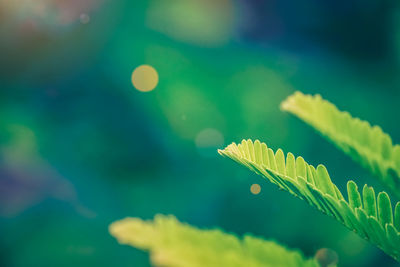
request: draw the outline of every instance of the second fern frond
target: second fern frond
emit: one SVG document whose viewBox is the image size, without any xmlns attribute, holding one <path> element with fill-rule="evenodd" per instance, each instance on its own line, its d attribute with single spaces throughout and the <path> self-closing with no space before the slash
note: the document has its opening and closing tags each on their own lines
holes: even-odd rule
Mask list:
<svg viewBox="0 0 400 267">
<path fill-rule="evenodd" d="M 145 221 L 138 218 L 128 218 L 115 222 L 110 225 L 110 232 L 120 243 L 130 245 L 145 250 L 149 250 L 151 254 L 151 261 L 155 266 L 196 267 L 208 266 L 212 267 L 227 266 L 234 267 L 249 266 L 253 267 L 284 266 L 313 267 L 320 266 L 314 258 L 306 259 L 300 251 L 289 249 L 273 241 L 269 241 L 249 235 L 239 238 L 235 235 L 226 233 L 218 229 L 206 230 L 202 230 L 184 223 L 179 222 L 176 218 L 172 216 L 156 215 L 153 221 Z"/>
<path fill-rule="evenodd" d="M 392 145 L 392 140 L 390 136 L 382 131 L 379 126 L 371 126 L 368 122 L 353 117 L 347 112 L 343 112 L 337 109 L 335 105 L 323 99 L 318 95 L 313 96 L 309 95 L 305 95 L 300 92 L 298 92 L 288 97 L 281 105 L 282 109 L 293 114 L 311 126 L 326 137 L 347 154 L 354 160 L 370 170 L 374 174 L 381 179 L 382 183 L 388 186 L 396 195 L 400 197 L 400 145 Z"/>
</svg>

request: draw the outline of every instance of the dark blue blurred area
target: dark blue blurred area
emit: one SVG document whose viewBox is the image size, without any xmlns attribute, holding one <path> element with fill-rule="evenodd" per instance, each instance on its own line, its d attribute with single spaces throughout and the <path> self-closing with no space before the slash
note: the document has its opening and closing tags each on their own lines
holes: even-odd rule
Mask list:
<svg viewBox="0 0 400 267">
<path fill-rule="evenodd" d="M 147 219 L 158 213 L 173 214 L 179 219 L 200 227 L 216 227 L 241 235 L 248 232 L 300 249 L 310 257 L 320 248 L 329 247 L 338 253 L 340 266 L 396 266 L 392 259 L 336 222 L 231 162 L 218 157 L 216 149 L 245 138 L 261 139 L 271 147 L 303 156 L 309 163 L 326 165 L 335 183 L 343 190 L 348 179 L 383 188 L 375 179 L 301 122 L 279 110 L 279 103 L 296 90 L 313 94 L 317 93 L 356 116 L 379 125 L 392 136 L 394 143 L 400 143 L 400 128 L 398 124 L 400 92 L 400 3 L 396 1 L 345 1 L 175 0 L 171 1 L 87 0 L 62 1 L 50 0 L 2 0 L 0 7 L 0 266 L 149 266 L 148 254 L 120 244 L 107 233 L 110 222 L 129 216 Z M 158 73 L 158 86 L 150 92 L 141 92 L 132 85 L 132 71 L 144 64 L 152 66 Z M 250 185 L 259 183 L 262 189 L 259 195 L 250 194 Z"/>
</svg>

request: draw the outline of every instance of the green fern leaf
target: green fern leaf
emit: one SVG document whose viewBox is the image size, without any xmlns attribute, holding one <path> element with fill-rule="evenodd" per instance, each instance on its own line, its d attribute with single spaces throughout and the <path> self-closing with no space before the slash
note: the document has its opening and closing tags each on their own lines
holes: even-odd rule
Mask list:
<svg viewBox="0 0 400 267">
<path fill-rule="evenodd" d="M 334 218 L 350 229 L 379 247 L 387 254 L 400 261 L 400 201 L 396 204 L 394 217 L 389 196 L 384 192 L 379 193 L 376 200 L 373 188 L 365 186 L 362 197 L 355 182 L 349 181 L 347 185 L 348 193 L 348 200 L 345 199 L 335 184 L 333 184 L 327 171 L 323 165 L 319 165 L 315 168 L 307 163 L 300 157 L 296 158 L 289 152 L 286 157 L 286 161 L 282 150 L 280 148 L 275 154 L 266 144 L 259 141 L 243 140 L 239 145 L 233 143 L 222 150 L 217 151 L 222 155 L 228 157 L 241 164 L 265 178 L 280 188 L 305 201 L 324 213 Z"/>
<path fill-rule="evenodd" d="M 288 97 L 281 105 L 281 109 L 289 112 L 296 116 L 311 126 L 357 162 L 381 179 L 382 183 L 388 186 L 396 195 L 400 197 L 400 145 L 393 145 L 390 136 L 382 131 L 379 126 L 372 126 L 367 122 L 353 117 L 347 112 L 343 112 L 338 110 L 335 105 L 323 99 L 318 95 L 313 96 L 309 95 L 305 95 L 300 92 L 298 92 Z"/>
<path fill-rule="evenodd" d="M 110 233 L 122 244 L 127 244 L 141 249 L 150 251 L 152 263 L 157 266 L 186 266 L 190 267 L 211 266 L 250 266 L 254 267 L 261 266 L 319 266 L 315 259 L 307 259 L 299 252 L 294 250 L 290 250 L 272 241 L 267 241 L 248 235 L 241 240 L 234 235 L 225 233 L 219 230 L 201 230 L 191 226 L 179 222 L 175 217 L 171 216 L 156 215 L 154 221 L 146 221 L 136 218 L 128 218 L 115 222 L 110 225 Z"/>
</svg>

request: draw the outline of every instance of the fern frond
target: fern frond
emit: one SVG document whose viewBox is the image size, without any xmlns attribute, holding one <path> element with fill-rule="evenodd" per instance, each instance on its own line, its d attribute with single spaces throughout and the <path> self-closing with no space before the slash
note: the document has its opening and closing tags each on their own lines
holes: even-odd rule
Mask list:
<svg viewBox="0 0 400 267">
<path fill-rule="evenodd" d="M 319 266 L 315 259 L 307 259 L 299 252 L 294 250 L 290 250 L 272 241 L 267 241 L 248 235 L 241 240 L 234 235 L 225 233 L 219 230 L 201 230 L 191 226 L 179 222 L 175 217 L 171 216 L 156 215 L 153 221 L 146 221 L 136 218 L 128 218 L 115 222 L 110 225 L 110 232 L 122 244 L 127 244 L 151 252 L 151 261 L 157 266 L 199 266 L 251 266 L 255 267 L 260 266 Z"/>
<path fill-rule="evenodd" d="M 224 149 L 217 151 L 222 155 L 228 157 L 262 176 L 280 188 L 305 201 L 324 213 L 334 218 L 351 230 L 380 248 L 387 254 L 400 261 L 400 201 L 396 204 L 394 214 L 389 196 L 384 192 L 380 192 L 376 198 L 373 187 L 364 186 L 362 196 L 358 190 L 356 183 L 349 181 L 347 185 L 348 196 L 347 201 L 337 187 L 331 180 L 327 170 L 322 164 L 316 168 L 304 161 L 302 157 L 295 158 L 293 154 L 289 153 L 285 156 L 281 148 L 275 152 L 265 144 L 257 140 L 253 144 L 252 140 L 244 140 L 239 144 L 232 143 Z"/>
<path fill-rule="evenodd" d="M 338 110 L 335 105 L 323 99 L 318 95 L 313 96 L 309 95 L 305 95 L 300 92 L 298 92 L 288 97 L 281 105 L 281 109 L 289 112 L 301 119 L 323 135 L 357 162 L 381 179 L 382 183 L 388 186 L 396 195 L 400 197 L 400 145 L 392 145 L 392 140 L 390 136 L 382 131 L 379 126 L 372 126 L 367 122 L 353 117 L 347 112 L 343 112 Z"/>
</svg>

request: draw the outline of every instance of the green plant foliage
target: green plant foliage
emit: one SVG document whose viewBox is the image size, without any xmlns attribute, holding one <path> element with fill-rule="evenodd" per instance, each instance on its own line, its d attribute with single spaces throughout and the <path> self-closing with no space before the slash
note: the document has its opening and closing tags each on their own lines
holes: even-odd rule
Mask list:
<svg viewBox="0 0 400 267">
<path fill-rule="evenodd" d="M 194 266 L 289 266 L 318 266 L 316 260 L 304 258 L 300 252 L 294 250 L 290 250 L 272 241 L 266 241 L 246 234 L 243 239 L 239 239 L 234 235 L 225 233 L 217 229 L 211 230 L 201 230 L 178 221 L 175 217 L 171 216 L 156 215 L 153 221 L 144 221 L 138 218 L 128 218 L 115 222 L 110 225 L 110 232 L 122 244 L 127 244 L 141 249 L 150 251 L 152 263 L 158 266 L 183 266 L 187 267 Z"/>
<path fill-rule="evenodd" d="M 400 201 L 395 205 L 394 216 L 389 196 L 384 192 L 380 192 L 376 198 L 373 188 L 365 185 L 361 196 L 355 182 L 349 181 L 347 185 L 348 199 L 347 201 L 337 187 L 331 180 L 327 170 L 323 165 L 318 165 L 316 169 L 311 165 L 307 164 L 302 157 L 295 158 L 293 154 L 289 153 L 285 156 L 282 150 L 278 149 L 275 153 L 266 144 L 259 141 L 244 140 L 239 144 L 232 143 L 223 150 L 217 151 L 222 155 L 230 158 L 262 176 L 280 188 L 305 201 L 319 210 L 339 221 L 348 228 L 380 248 L 386 253 L 399 261 L 400 257 Z"/>
<path fill-rule="evenodd" d="M 353 117 L 347 112 L 343 112 L 338 110 L 335 105 L 323 99 L 318 95 L 313 96 L 309 95 L 305 95 L 300 92 L 297 92 L 286 99 L 281 105 L 282 109 L 291 113 L 310 125 L 356 161 L 373 173 L 398 196 L 400 196 L 400 145 L 392 145 L 392 140 L 388 134 L 384 133 L 379 126 L 372 126 L 367 122 Z"/>
</svg>

